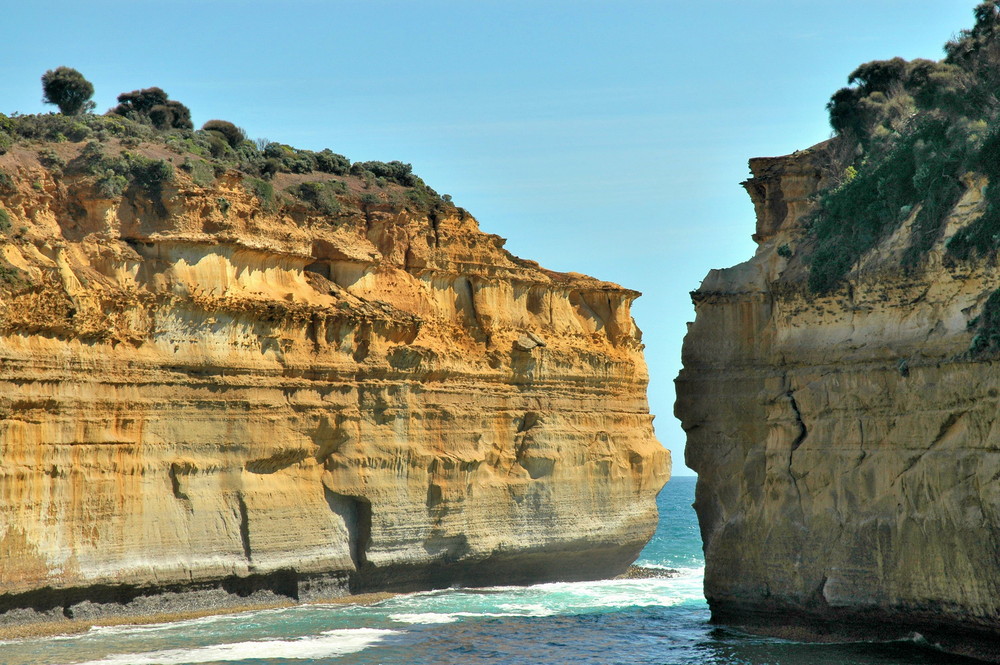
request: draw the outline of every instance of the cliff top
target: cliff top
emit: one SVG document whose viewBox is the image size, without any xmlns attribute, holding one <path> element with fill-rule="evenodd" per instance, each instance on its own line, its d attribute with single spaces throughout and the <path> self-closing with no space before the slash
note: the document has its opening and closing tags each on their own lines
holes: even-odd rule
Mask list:
<svg viewBox="0 0 1000 665">
<path fill-rule="evenodd" d="M 225 121 L 213 120 L 194 130 L 184 107 L 155 88 L 120 95 L 121 104 L 102 116 L 89 113 L 0 116 L 0 231 L 7 243 L 43 246 L 108 236 L 134 243 L 165 237 L 201 243 L 223 243 L 295 256 L 375 263 L 385 260 L 404 268 L 462 271 L 471 273 L 503 271 L 512 279 L 533 283 L 562 283 L 568 288 L 617 292 L 634 299 L 639 293 L 579 274 L 554 272 L 505 251 L 503 237 L 483 233 L 469 213 L 432 189 L 403 162 L 354 162 L 328 149 L 316 152 L 265 140 L 250 141 L 243 130 Z M 425 257 L 411 252 L 397 256 L 382 223 L 390 219 L 397 229 L 419 219 L 432 227 Z M 18 289 L 31 281 L 7 253 L 0 254 L 0 290 Z M 184 223 L 183 202 L 214 192 L 211 209 L 202 211 L 212 220 L 208 225 Z M 44 225 L 39 199 L 55 199 L 72 220 Z M 118 219 L 110 227 L 101 219 L 113 205 Z M 130 103 L 146 95 L 166 104 Z M 449 252 L 439 252 L 446 233 Z M 150 215 L 162 222 L 149 224 Z"/>
<path fill-rule="evenodd" d="M 811 293 L 824 294 L 844 288 L 849 277 L 865 273 L 920 271 L 927 263 L 941 261 L 957 270 L 969 262 L 994 261 L 1000 248 L 1000 188 L 986 185 L 1000 176 L 1000 99 L 995 93 L 1000 83 L 1000 1 L 988 0 L 975 7 L 975 24 L 945 44 L 946 57 L 941 61 L 895 58 L 864 63 L 848 75 L 848 85 L 834 93 L 827 107 L 835 138 L 787 157 L 750 159 L 753 177 L 744 183 L 757 209 L 758 225 L 754 240 L 788 262 L 781 270 L 784 282 L 804 282 Z M 968 224 L 948 223 L 959 206 L 973 217 Z"/>
</svg>

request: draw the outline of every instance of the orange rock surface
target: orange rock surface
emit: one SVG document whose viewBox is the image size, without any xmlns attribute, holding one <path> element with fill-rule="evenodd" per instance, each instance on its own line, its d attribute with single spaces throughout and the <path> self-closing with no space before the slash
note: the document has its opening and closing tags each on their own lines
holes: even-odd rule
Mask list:
<svg viewBox="0 0 1000 665">
<path fill-rule="evenodd" d="M 584 276 L 551 272 L 506 253 L 501 238 L 483 233 L 466 211 L 446 205 L 425 213 L 376 203 L 329 217 L 289 200 L 270 213 L 235 171 L 219 174 L 211 186 L 196 186 L 182 170 L 155 195 L 133 187 L 117 198 L 102 200 L 92 179 L 43 168 L 33 151 L 19 145 L 0 160 L 16 187 L 0 196 L 12 226 L 0 243 L 0 579 L 7 615 L 109 600 L 94 589 L 116 588 L 119 603 L 140 595 L 232 585 L 244 594 L 261 589 L 298 599 L 361 590 L 596 577 L 620 572 L 634 559 L 656 525 L 655 496 L 669 475 L 670 458 L 654 437 L 645 391 L 647 379 L 639 333 L 628 310 L 638 293 Z M 158 147 L 142 145 L 135 152 L 181 161 Z M 275 189 L 303 179 L 279 174 Z M 58 144 L 71 160 L 81 145 Z"/>
</svg>

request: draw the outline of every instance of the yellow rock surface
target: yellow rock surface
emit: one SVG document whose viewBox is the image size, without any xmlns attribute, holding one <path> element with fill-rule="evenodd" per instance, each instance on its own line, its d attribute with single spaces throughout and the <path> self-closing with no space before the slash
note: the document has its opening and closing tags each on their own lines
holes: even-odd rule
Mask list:
<svg viewBox="0 0 1000 665">
<path fill-rule="evenodd" d="M 810 190 L 828 185 L 822 144 L 810 152 L 751 162 L 755 175 L 747 184 L 758 210 L 758 252 L 753 259 L 732 268 L 710 272 L 693 296 L 697 314 L 684 342 L 684 368 L 677 380 L 676 412 L 687 433 L 686 461 L 699 475 L 696 504 L 706 552 L 705 591 L 717 619 L 796 637 L 840 633 L 891 638 L 918 632 L 950 649 L 996 659 L 995 638 L 1000 633 L 997 550 L 1000 521 L 1000 421 L 997 416 L 1000 369 L 995 360 L 974 360 L 968 353 L 975 331 L 969 327 L 1000 283 L 994 264 L 947 264 L 943 259 L 946 240 L 983 212 L 982 181 L 968 177 L 965 192 L 921 268 L 908 273 L 898 266 L 910 239 L 912 217 L 856 263 L 843 288 L 821 297 L 805 289 L 807 237 L 801 225 L 806 209 L 771 202 L 808 199 Z M 786 632 L 792 626 L 813 632 Z"/>
<path fill-rule="evenodd" d="M 68 591 L 114 585 L 135 589 L 207 588 L 221 580 L 251 580 L 295 598 L 353 588 L 357 590 L 592 577 L 621 571 L 635 557 L 656 526 L 655 496 L 669 475 L 669 455 L 655 439 L 645 394 L 647 376 L 638 332 L 628 310 L 637 293 L 583 276 L 554 273 L 510 255 L 465 212 L 450 205 L 428 213 L 382 206 L 329 218 L 292 203 L 268 213 L 232 171 L 207 188 L 194 185 L 181 169 L 159 198 L 132 191 L 115 200 L 101 200 L 85 177 L 55 176 L 20 146 L 0 159 L 0 168 L 13 175 L 18 191 L 0 196 L 13 225 L 0 249 L 8 274 L 0 292 L 0 578 L 5 608 L 39 607 L 29 593 L 51 587 L 55 604 L 70 604 Z"/>
</svg>

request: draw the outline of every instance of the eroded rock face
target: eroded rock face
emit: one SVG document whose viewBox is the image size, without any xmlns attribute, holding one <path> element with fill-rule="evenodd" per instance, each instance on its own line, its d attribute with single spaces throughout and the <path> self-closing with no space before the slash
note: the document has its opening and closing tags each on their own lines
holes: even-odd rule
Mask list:
<svg viewBox="0 0 1000 665">
<path fill-rule="evenodd" d="M 209 187 L 195 186 L 182 171 L 156 196 L 133 192 L 103 201 L 85 178 L 56 177 L 19 147 L 0 159 L 0 168 L 13 175 L 17 190 L 0 196 L 13 225 L 0 247 L 6 268 L 0 302 L 0 583 L 0 622 L 36 612 L 89 609 L 92 601 L 126 601 L 153 592 L 201 590 L 217 602 L 220 589 L 244 595 L 261 590 L 298 599 L 361 590 L 596 577 L 623 572 L 656 526 L 655 496 L 669 475 L 669 455 L 655 440 L 645 394 L 646 370 L 629 306 L 638 293 L 582 276 L 549 272 L 505 252 L 500 238 L 482 233 L 466 213 L 451 206 L 424 213 L 376 205 L 333 219 L 292 204 L 267 213 L 234 172 L 222 175 Z"/>
<path fill-rule="evenodd" d="M 975 332 L 968 327 L 1000 284 L 995 265 L 945 265 L 943 247 L 949 237 L 983 212 L 982 182 L 969 178 L 962 198 L 922 267 L 908 274 L 899 269 L 915 214 L 857 264 L 843 289 L 821 298 L 805 290 L 806 269 L 799 257 L 809 242 L 798 220 L 766 218 L 757 256 L 742 265 L 711 272 L 693 296 L 697 314 L 684 342 L 684 368 L 677 380 L 676 412 L 687 433 L 686 461 L 699 475 L 696 504 L 706 552 L 705 591 L 716 619 L 783 634 L 814 637 L 830 632 L 893 638 L 916 630 L 949 649 L 996 660 L 995 638 L 1000 631 L 1000 567 L 997 559 L 1000 518 L 1000 419 L 997 415 L 1000 370 L 995 360 L 975 359 L 968 353 Z M 771 171 L 802 173 L 806 154 L 766 162 Z M 754 202 L 783 198 L 772 190 Z"/>
</svg>

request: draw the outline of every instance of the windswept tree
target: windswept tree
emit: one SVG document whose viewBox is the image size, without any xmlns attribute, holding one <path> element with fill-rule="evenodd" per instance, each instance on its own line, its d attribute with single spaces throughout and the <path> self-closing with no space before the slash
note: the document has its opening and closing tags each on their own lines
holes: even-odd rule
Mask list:
<svg viewBox="0 0 1000 665">
<path fill-rule="evenodd" d="M 58 106 L 61 113 L 65 115 L 75 115 L 93 110 L 95 104 L 90 99 L 94 93 L 94 87 L 77 69 L 61 66 L 53 70 L 48 70 L 41 78 L 43 90 L 43 102 Z"/>
</svg>

